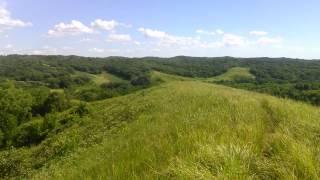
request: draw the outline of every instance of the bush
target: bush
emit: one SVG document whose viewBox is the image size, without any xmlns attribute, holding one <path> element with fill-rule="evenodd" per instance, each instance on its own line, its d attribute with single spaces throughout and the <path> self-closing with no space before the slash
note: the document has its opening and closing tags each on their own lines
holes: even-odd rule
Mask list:
<svg viewBox="0 0 320 180">
<path fill-rule="evenodd" d="M 15 146 L 23 146 L 39 143 L 43 138 L 41 135 L 41 133 L 42 121 L 36 120 L 37 121 L 33 121 L 26 123 L 23 124 L 18 128 L 17 133 L 15 137 Z"/>
<path fill-rule="evenodd" d="M 70 102 L 69 98 L 65 95 L 65 93 L 58 92 L 54 92 L 52 93 L 51 93 L 44 103 L 44 107 L 43 107 L 45 112 L 47 113 L 54 112 L 60 112 L 65 110 L 69 108 L 70 106 Z"/>
<path fill-rule="evenodd" d="M 55 128 L 57 123 L 57 118 L 56 114 L 54 114 L 50 113 L 52 114 L 47 114 L 44 118 L 42 126 L 42 130 L 45 134 L 46 133 L 51 130 Z"/>
<path fill-rule="evenodd" d="M 85 115 L 89 114 L 90 110 L 87 104 L 85 103 L 80 103 L 79 105 L 75 110 L 75 114 L 77 114 L 81 117 L 85 116 Z"/>
<path fill-rule="evenodd" d="M 145 86 L 146 86 L 150 84 L 151 83 L 149 77 L 145 76 L 138 76 L 140 77 L 136 77 L 131 80 L 131 84 L 135 86 L 140 86 L 138 85 Z"/>
<path fill-rule="evenodd" d="M 5 137 L 4 134 L 0 128 L 0 146 L 1 148 L 4 144 Z"/>
</svg>

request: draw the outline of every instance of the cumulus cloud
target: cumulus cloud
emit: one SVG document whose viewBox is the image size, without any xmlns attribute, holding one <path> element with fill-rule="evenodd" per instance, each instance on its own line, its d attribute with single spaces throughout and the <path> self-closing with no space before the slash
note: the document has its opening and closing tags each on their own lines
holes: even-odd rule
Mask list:
<svg viewBox="0 0 320 180">
<path fill-rule="evenodd" d="M 224 34 L 222 41 L 222 45 L 225 46 L 229 47 L 230 46 L 243 46 L 247 44 L 247 42 L 244 37 L 232 34 Z"/>
<path fill-rule="evenodd" d="M 158 41 L 158 45 L 163 46 L 170 46 L 174 45 L 183 46 L 188 46 L 188 47 L 192 46 L 196 46 L 201 44 L 200 40 L 196 38 L 192 37 L 188 37 L 171 35 L 167 33 L 162 31 L 145 28 L 139 28 L 138 31 L 139 31 L 147 38 L 153 39 Z"/>
<path fill-rule="evenodd" d="M 52 55 L 61 53 L 63 51 L 60 49 L 48 46 L 44 46 L 41 48 L 37 49 L 25 50 L 21 50 L 27 54 L 38 55 Z"/>
<path fill-rule="evenodd" d="M 222 35 L 222 39 L 218 41 L 212 41 L 210 42 L 204 41 L 196 37 L 188 37 L 171 35 L 165 32 L 157 30 L 154 30 L 146 28 L 139 28 L 138 31 L 140 31 L 146 38 L 150 38 L 158 41 L 158 45 L 163 46 L 170 46 L 175 45 L 182 49 L 201 48 L 206 48 L 204 49 L 212 48 L 233 47 L 238 47 L 245 46 L 249 44 L 249 41 L 244 37 L 229 33 L 226 33 L 219 29 L 214 32 L 207 31 L 203 30 L 198 30 L 197 33 L 210 33 L 211 35 L 216 34 Z"/>
<path fill-rule="evenodd" d="M 91 23 L 91 25 L 92 27 L 101 29 L 105 30 L 110 31 L 114 30 L 118 25 L 119 27 L 120 22 L 119 24 L 117 21 L 111 20 L 109 21 L 100 19 L 96 19 L 95 21 Z"/>
<path fill-rule="evenodd" d="M 95 28 L 104 30 L 109 31 L 114 31 L 118 26 L 127 27 L 131 27 L 131 25 L 129 25 L 115 21 L 116 20 L 107 20 L 97 19 L 91 23 L 91 26 Z"/>
<path fill-rule="evenodd" d="M 277 38 L 262 36 L 263 33 L 258 33 L 261 35 L 252 40 L 251 38 L 246 36 L 225 32 L 221 30 L 212 31 L 208 31 L 200 29 L 195 32 L 198 34 L 207 34 L 210 32 L 211 35 L 216 34 L 215 38 L 211 40 L 209 39 L 202 39 L 196 36 L 185 36 L 173 35 L 163 31 L 153 29 L 145 28 L 139 28 L 138 31 L 142 33 L 146 38 L 150 40 L 148 43 L 154 48 L 169 51 L 177 51 L 181 50 L 184 52 L 188 52 L 193 50 L 197 50 L 220 49 L 231 47 L 229 48 L 239 48 L 246 49 L 251 48 L 258 45 L 262 46 L 271 45 L 274 47 L 277 45 L 281 45 L 282 42 L 282 38 Z"/>
<path fill-rule="evenodd" d="M 268 35 L 268 32 L 263 31 L 259 31 L 253 30 L 255 31 L 250 31 L 251 36 L 252 35 L 259 36 L 263 36 Z"/>
<path fill-rule="evenodd" d="M 110 34 L 107 39 L 107 41 L 111 41 L 122 42 L 128 42 L 132 40 L 131 36 L 127 34 Z"/>
<path fill-rule="evenodd" d="M 214 31 L 210 31 L 202 29 L 200 29 L 196 30 L 197 35 L 198 34 L 209 35 L 222 35 L 226 33 L 222 30 L 220 29 L 218 29 Z"/>
<path fill-rule="evenodd" d="M 220 30 L 222 29 L 218 29 L 217 28 L 216 33 L 220 35 L 224 34 L 224 31 Z"/>
<path fill-rule="evenodd" d="M 31 22 L 27 22 L 17 19 L 16 19 L 12 17 L 10 12 L 6 9 L 5 8 L 0 6 L 0 31 L 4 31 L 3 30 L 15 28 L 22 27 L 32 26 L 32 24 Z"/>
<path fill-rule="evenodd" d="M 94 30 L 88 27 L 81 22 L 76 20 L 72 20 L 71 23 L 67 24 L 62 22 L 54 26 L 53 29 L 52 29 L 48 31 L 48 35 L 52 37 L 58 37 L 70 35 L 72 36 L 76 35 L 85 34 L 90 34 L 94 33 Z"/>
<path fill-rule="evenodd" d="M 168 34 L 162 31 L 149 29 L 147 28 L 139 28 L 138 31 L 140 31 L 145 37 L 152 38 L 165 38 L 169 36 Z"/>
</svg>

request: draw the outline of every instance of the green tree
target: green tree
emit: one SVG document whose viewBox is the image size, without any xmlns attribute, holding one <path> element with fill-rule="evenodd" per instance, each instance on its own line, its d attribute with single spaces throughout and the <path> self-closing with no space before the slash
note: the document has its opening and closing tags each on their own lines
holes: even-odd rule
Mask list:
<svg viewBox="0 0 320 180">
<path fill-rule="evenodd" d="M 70 100 L 65 94 L 65 93 L 58 92 L 54 92 L 52 93 L 51 93 L 44 103 L 44 107 L 43 107 L 45 112 L 49 113 L 50 112 L 60 112 L 69 108 L 70 106 Z"/>
<path fill-rule="evenodd" d="M 32 102 L 32 96 L 29 94 L 20 89 L 15 88 L 15 87 L 12 83 L 8 83 L 7 87 L 2 89 L 0 89 L 0 130 L 1 128 L 3 135 L 4 133 L 4 144 L 9 145 L 10 145 L 16 132 L 16 128 L 17 128 L 19 124 L 21 124 L 30 120 L 32 116 L 31 112 Z"/>
<path fill-rule="evenodd" d="M 4 137 L 5 138 L 4 135 L 4 134 L 0 128 L 0 146 L 1 148 L 4 144 L 4 139 L 5 141 Z"/>
<path fill-rule="evenodd" d="M 17 132 L 14 139 L 15 139 L 14 144 L 16 146 L 24 146 L 29 145 L 40 142 L 42 140 L 41 129 L 42 125 L 42 121 L 37 120 L 35 121 L 31 121 L 27 123 L 25 123 L 18 127 Z"/>
</svg>

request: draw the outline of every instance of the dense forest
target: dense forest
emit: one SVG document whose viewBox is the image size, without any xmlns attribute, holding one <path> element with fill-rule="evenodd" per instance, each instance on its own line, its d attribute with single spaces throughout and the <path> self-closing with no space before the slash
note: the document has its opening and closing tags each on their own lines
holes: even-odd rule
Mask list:
<svg viewBox="0 0 320 180">
<path fill-rule="evenodd" d="M 309 102 L 316 105 L 320 104 L 319 90 L 320 82 L 320 61 L 312 60 L 305 60 L 281 58 L 237 58 L 227 57 L 211 58 L 189 57 L 181 56 L 170 58 L 158 58 L 154 57 L 136 58 L 115 57 L 101 58 L 90 58 L 74 56 L 29 56 L 11 55 L 0 57 L 0 78 L 5 79 L 14 80 L 18 86 L 36 86 L 47 87 L 53 89 L 66 89 L 70 96 L 87 101 L 102 99 L 128 93 L 141 88 L 151 85 L 150 72 L 155 71 L 195 78 L 207 78 L 220 75 L 226 72 L 233 67 L 244 67 L 249 68 L 251 74 L 255 75 L 255 79 L 239 79 L 232 81 L 225 81 L 215 82 L 234 87 L 247 89 L 293 99 Z M 81 74 L 76 72 L 83 72 L 93 74 L 99 74 L 105 71 L 119 77 L 125 81 L 118 82 L 111 84 L 101 84 L 100 87 L 88 88 L 75 92 L 78 86 L 82 86 L 91 81 L 86 74 Z"/>
</svg>

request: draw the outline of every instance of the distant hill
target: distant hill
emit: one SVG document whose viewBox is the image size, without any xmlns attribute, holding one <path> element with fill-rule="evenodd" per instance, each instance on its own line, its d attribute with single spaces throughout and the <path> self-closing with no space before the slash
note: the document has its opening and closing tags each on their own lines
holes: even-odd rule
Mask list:
<svg viewBox="0 0 320 180">
<path fill-rule="evenodd" d="M 36 84 L 47 86 L 54 89 L 65 88 L 69 88 L 73 86 L 86 84 L 94 76 L 96 76 L 95 81 L 101 83 L 107 82 L 105 78 L 99 75 L 105 73 L 117 78 L 123 79 L 135 86 L 134 88 L 129 87 L 128 89 L 139 89 L 139 85 L 145 85 L 149 84 L 149 76 L 150 72 L 155 71 L 187 77 L 198 78 L 214 78 L 216 83 L 234 87 L 266 93 L 273 95 L 307 102 L 316 105 L 320 105 L 320 60 L 309 60 L 282 58 L 269 58 L 265 57 L 259 58 L 210 57 L 196 57 L 180 56 L 169 58 L 146 57 L 142 58 L 111 57 L 105 58 L 94 58 L 74 56 L 33 56 L 11 55 L 9 56 L 0 56 L 0 80 L 10 79 L 15 81 L 28 83 L 33 85 Z M 92 90 L 83 92 L 81 96 L 85 94 L 86 97 L 77 97 L 83 100 L 96 100 L 114 96 L 113 93 L 104 94 L 100 92 Z M 92 74 L 88 78 L 81 76 L 73 76 L 79 72 Z M 236 78 L 241 74 L 246 74 L 244 78 Z M 91 94 L 94 92 L 101 94 Z M 125 90 L 130 92 L 132 90 Z"/>
<path fill-rule="evenodd" d="M 218 76 L 214 77 L 208 79 L 208 81 L 233 81 L 250 80 L 254 80 L 255 78 L 255 76 L 254 75 L 250 73 L 250 69 L 249 68 L 237 67 L 233 67 L 235 68 L 231 68 L 226 72 Z"/>
</svg>

